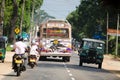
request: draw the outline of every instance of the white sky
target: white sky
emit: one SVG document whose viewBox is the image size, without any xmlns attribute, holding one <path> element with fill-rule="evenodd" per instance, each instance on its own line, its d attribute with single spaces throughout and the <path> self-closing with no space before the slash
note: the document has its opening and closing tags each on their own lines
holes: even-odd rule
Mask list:
<svg viewBox="0 0 120 80">
<path fill-rule="evenodd" d="M 42 7 L 41 5 L 41 10 L 45 10 L 45 13 L 46 11 L 49 15 L 59 19 L 65 19 L 69 13 L 70 13 L 75 10 L 78 5 L 80 4 L 80 0 L 44 0 L 43 3 Z"/>
</svg>

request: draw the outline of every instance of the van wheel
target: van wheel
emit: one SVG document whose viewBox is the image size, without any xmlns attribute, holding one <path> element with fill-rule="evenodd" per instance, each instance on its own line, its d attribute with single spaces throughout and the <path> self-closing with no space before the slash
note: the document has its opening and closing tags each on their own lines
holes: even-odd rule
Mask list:
<svg viewBox="0 0 120 80">
<path fill-rule="evenodd" d="M 42 56 L 41 55 L 40 60 L 46 60 L 46 56 Z"/>
<path fill-rule="evenodd" d="M 102 63 L 99 63 L 98 65 L 98 69 L 101 69 L 102 67 Z"/>
<path fill-rule="evenodd" d="M 81 59 L 79 62 L 79 66 L 83 66 L 83 63 Z"/>
</svg>

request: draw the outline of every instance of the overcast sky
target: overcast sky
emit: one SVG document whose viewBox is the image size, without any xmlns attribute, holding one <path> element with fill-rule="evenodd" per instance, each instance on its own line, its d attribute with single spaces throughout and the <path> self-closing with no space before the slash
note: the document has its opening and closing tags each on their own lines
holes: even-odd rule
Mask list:
<svg viewBox="0 0 120 80">
<path fill-rule="evenodd" d="M 75 10 L 78 5 L 79 7 L 80 1 L 81 0 L 43 0 L 43 6 L 42 4 L 41 10 L 45 10 L 45 13 L 46 11 L 49 15 L 54 17 L 58 19 L 65 19 L 69 13 Z"/>
</svg>

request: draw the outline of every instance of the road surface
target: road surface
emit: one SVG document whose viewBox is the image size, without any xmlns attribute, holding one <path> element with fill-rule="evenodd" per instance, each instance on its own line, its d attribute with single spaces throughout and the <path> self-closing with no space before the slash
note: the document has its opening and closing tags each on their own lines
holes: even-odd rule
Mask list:
<svg viewBox="0 0 120 80">
<path fill-rule="evenodd" d="M 11 59 L 13 58 L 9 57 L 13 54 L 12 53 L 8 53 L 6 56 L 7 59 L 6 59 L 5 63 L 0 63 L 1 66 L 0 67 L 1 71 L 0 69 L 0 80 L 120 80 L 119 74 L 120 74 L 119 70 L 120 72 L 119 66 L 120 68 L 120 62 L 115 60 L 110 59 L 108 56 L 105 56 L 105 58 L 103 64 L 103 68 L 98 70 L 97 65 L 93 64 L 83 64 L 83 66 L 78 66 L 79 62 L 79 58 L 77 54 L 75 53 L 74 52 L 71 58 L 71 61 L 69 62 L 64 62 L 60 59 L 56 59 L 48 58 L 48 59 L 44 61 L 40 61 L 38 62 L 38 66 L 37 66 L 32 69 L 28 66 L 27 65 L 27 69 L 24 73 L 23 71 L 21 75 L 22 76 L 16 77 L 16 72 L 15 74 L 11 68 Z"/>
</svg>

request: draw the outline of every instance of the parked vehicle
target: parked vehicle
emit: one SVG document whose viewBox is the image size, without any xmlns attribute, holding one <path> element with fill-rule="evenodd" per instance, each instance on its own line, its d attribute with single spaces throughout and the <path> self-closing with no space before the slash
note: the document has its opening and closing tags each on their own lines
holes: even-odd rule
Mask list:
<svg viewBox="0 0 120 80">
<path fill-rule="evenodd" d="M 36 59 L 37 61 L 36 55 L 30 55 L 28 59 L 28 64 L 31 68 L 35 68 L 34 67 L 36 64 Z"/>
<path fill-rule="evenodd" d="M 17 76 L 20 76 L 21 72 L 26 70 L 26 69 L 24 65 L 24 59 L 23 59 L 21 54 L 16 54 L 15 58 L 14 59 L 15 64 L 14 65 L 14 72 L 18 73 L 17 74 Z"/>
<path fill-rule="evenodd" d="M 82 41 L 81 49 L 78 51 L 80 53 L 78 54 L 80 59 L 79 62 L 79 66 L 82 66 L 84 64 L 82 63 L 87 63 L 98 64 L 98 68 L 102 68 L 102 63 L 104 58 L 103 54 L 104 56 L 105 50 L 105 42 L 101 40 L 91 39 L 87 38 L 83 38 Z"/>
<path fill-rule="evenodd" d="M 5 42 L 7 42 L 5 38 L 4 37 L 0 37 L 0 59 L 2 62 L 3 63 L 4 63 L 6 52 L 6 47 L 7 43 Z"/>
</svg>

